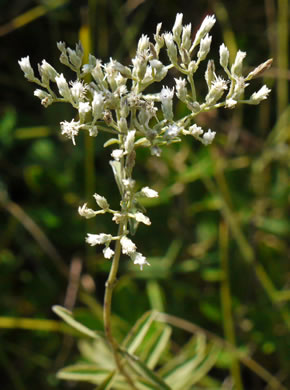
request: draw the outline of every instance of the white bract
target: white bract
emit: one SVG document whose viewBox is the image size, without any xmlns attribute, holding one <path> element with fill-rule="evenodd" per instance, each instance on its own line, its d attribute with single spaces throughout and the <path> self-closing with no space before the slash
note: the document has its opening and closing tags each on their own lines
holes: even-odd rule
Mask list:
<svg viewBox="0 0 290 390">
<path fill-rule="evenodd" d="M 203 129 L 195 123 L 198 114 L 222 107 L 231 109 L 240 103 L 257 104 L 268 97 L 270 90 L 264 85 L 247 99 L 245 93 L 250 81 L 269 67 L 272 60 L 265 61 L 246 76 L 243 75 L 243 63 L 247 52 L 238 51 L 233 64 L 229 64 L 229 49 L 222 43 L 219 48 L 219 61 L 223 75 L 216 75 L 214 60 L 208 60 L 204 77 L 207 87 L 207 91 L 204 97 L 197 97 L 194 80 L 200 64 L 208 57 L 211 47 L 212 37 L 209 33 L 216 21 L 214 14 L 206 16 L 192 40 L 192 24 L 183 25 L 183 15 L 178 12 L 171 32 L 161 33 L 161 22 L 157 26 L 153 42 L 144 33 L 138 41 L 136 53 L 130 64 L 124 65 L 111 58 L 107 64 L 90 54 L 87 64 L 83 64 L 83 50 L 80 43 L 76 44 L 75 49 L 67 48 L 64 42 L 58 42 L 57 46 L 60 51 L 60 62 L 76 73 L 72 81 L 68 82 L 63 73 L 59 73 L 44 59 L 38 67 L 40 78 L 35 75 L 28 56 L 21 59 L 19 64 L 26 78 L 40 87 L 34 91 L 34 95 L 41 100 L 41 104 L 46 107 L 56 102 L 66 102 L 72 105 L 76 111 L 77 117 L 69 121 L 65 120 L 60 123 L 61 133 L 76 144 L 75 140 L 81 131 L 86 131 L 91 137 L 97 137 L 101 131 L 111 135 L 104 147 L 113 146 L 111 165 L 118 190 L 120 194 L 120 210 L 111 210 L 106 198 L 98 194 L 93 195 L 100 209 L 96 211 L 88 208 L 86 203 L 78 209 L 79 214 L 85 218 L 92 218 L 101 214 L 112 213 L 112 220 L 118 225 L 119 233 L 114 238 L 110 233 L 87 234 L 86 241 L 91 246 L 104 245 L 103 254 L 106 259 L 111 259 L 115 253 L 109 246 L 112 241 L 117 241 L 122 253 L 127 255 L 142 269 L 144 265 L 149 265 L 145 257 L 136 250 L 136 246 L 128 236 L 130 231 L 134 234 L 140 222 L 149 226 L 151 223 L 139 201 L 142 197 L 156 198 L 159 194 L 147 186 L 137 192 L 133 172 L 138 148 L 148 148 L 153 156 L 160 157 L 163 148 L 175 142 L 180 142 L 182 137 L 189 134 L 204 145 L 208 145 L 212 143 L 216 135 L 215 131 Z M 186 116 L 175 118 L 174 107 L 177 100 L 185 105 Z M 176 77 L 165 86 L 163 80 L 167 75 Z M 161 48 L 167 52 L 167 59 L 160 55 Z M 150 92 L 145 91 L 150 86 Z"/>
</svg>

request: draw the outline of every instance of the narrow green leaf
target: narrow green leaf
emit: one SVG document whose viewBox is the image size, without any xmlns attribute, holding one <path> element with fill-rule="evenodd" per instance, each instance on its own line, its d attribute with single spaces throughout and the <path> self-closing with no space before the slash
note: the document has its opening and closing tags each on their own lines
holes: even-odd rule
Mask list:
<svg viewBox="0 0 290 390">
<path fill-rule="evenodd" d="M 57 377 L 64 380 L 83 381 L 92 383 L 96 384 L 100 384 L 104 382 L 112 372 L 108 370 L 100 369 L 95 365 L 91 364 L 76 364 L 74 365 L 68 366 L 62 369 L 57 373 Z"/>
<path fill-rule="evenodd" d="M 128 353 L 127 351 L 121 350 L 120 351 L 124 357 L 125 357 L 129 364 L 135 372 L 146 379 L 150 382 L 155 386 L 155 390 L 171 390 L 171 388 L 159 377 L 151 370 L 137 357 Z"/>
<path fill-rule="evenodd" d="M 114 382 L 117 371 L 115 370 L 111 372 L 107 377 L 97 388 L 99 390 L 110 390 Z"/>
<path fill-rule="evenodd" d="M 172 329 L 168 326 L 166 326 L 161 332 L 161 333 L 156 341 L 154 342 L 153 347 L 150 352 L 145 362 L 147 366 L 151 369 L 154 369 L 160 358 L 160 357 L 168 344 L 172 331 Z"/>
<path fill-rule="evenodd" d="M 138 347 L 142 342 L 152 323 L 156 316 L 156 312 L 152 311 L 149 311 L 144 314 L 135 324 L 130 331 L 126 338 L 122 344 L 122 347 L 128 351 L 130 353 L 134 353 Z"/>
<path fill-rule="evenodd" d="M 117 143 L 119 144 L 120 142 L 119 140 L 115 138 L 112 138 L 108 140 L 104 143 L 104 147 L 107 147 Z"/>
<path fill-rule="evenodd" d="M 68 324 L 80 332 L 85 335 L 96 339 L 100 337 L 96 332 L 88 328 L 74 319 L 72 313 L 68 310 L 60 306 L 56 305 L 52 307 L 52 310 Z"/>
</svg>

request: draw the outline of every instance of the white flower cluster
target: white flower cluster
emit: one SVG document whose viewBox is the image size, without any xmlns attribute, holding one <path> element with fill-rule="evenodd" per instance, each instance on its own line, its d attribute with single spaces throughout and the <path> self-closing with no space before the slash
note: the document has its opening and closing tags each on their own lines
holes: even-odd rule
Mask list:
<svg viewBox="0 0 290 390">
<path fill-rule="evenodd" d="M 205 75 L 208 90 L 203 100 L 197 100 L 194 79 L 200 64 L 209 56 L 212 39 L 210 32 L 216 21 L 214 14 L 206 16 L 192 40 L 192 24 L 183 25 L 183 15 L 178 13 L 171 32 L 161 33 L 162 24 L 158 23 L 153 43 L 147 35 L 142 35 L 138 42 L 136 52 L 131 65 L 126 66 L 113 59 L 106 63 L 89 54 L 89 62 L 83 65 L 83 49 L 79 42 L 74 49 L 69 48 L 61 41 L 57 45 L 61 53 L 60 62 L 76 73 L 76 80 L 68 82 L 62 73 L 58 73 L 51 65 L 44 60 L 38 65 L 39 77 L 36 76 L 31 66 L 29 57 L 22 58 L 19 63 L 25 77 L 39 86 L 34 93 L 46 108 L 54 102 L 69 102 L 77 111 L 78 118 L 61 122 L 61 134 L 70 139 L 76 145 L 76 138 L 81 130 L 88 131 L 89 135 L 95 137 L 101 131 L 111 134 L 112 138 L 108 140 L 104 146 L 117 145 L 110 155 L 114 159 L 110 162 L 121 197 L 121 211 L 111 210 L 105 198 L 95 195 L 97 203 L 101 209 L 97 211 L 88 208 L 86 204 L 79 208 L 79 213 L 86 218 L 91 218 L 99 214 L 112 213 L 114 222 L 125 225 L 121 236 L 116 237 L 106 234 L 88 234 L 87 241 L 90 245 L 105 244 L 104 257 L 111 258 L 115 252 L 109 247 L 111 240 L 121 240 L 122 252 L 129 255 L 142 268 L 147 262 L 127 236 L 127 223 L 136 226 L 140 223 L 150 224 L 149 218 L 145 216 L 138 201 L 139 196 L 156 197 L 157 193 L 147 187 L 136 193 L 132 173 L 135 162 L 136 148 L 141 147 L 148 147 L 152 155 L 160 156 L 162 147 L 181 140 L 181 135 L 190 135 L 205 145 L 211 144 L 217 132 L 209 129 L 205 131 L 194 123 L 197 115 L 202 112 L 221 107 L 234 108 L 238 103 L 257 104 L 266 99 L 270 91 L 265 85 L 248 99 L 244 99 L 244 92 L 251 79 L 260 74 L 271 65 L 272 60 L 265 61 L 246 76 L 243 75 L 243 62 L 247 53 L 238 50 L 233 64 L 229 65 L 229 50 L 223 43 L 219 49 L 219 62 L 225 73 L 225 78 L 216 75 L 214 60 L 208 60 Z M 162 82 L 172 67 L 180 74 L 173 87 L 161 86 L 154 95 L 145 91 L 151 84 Z M 174 99 L 179 99 L 190 111 L 181 119 L 174 119 Z M 160 57 L 160 50 L 166 48 L 168 59 L 165 64 Z M 88 74 L 91 76 L 91 83 L 86 82 Z"/>
<path fill-rule="evenodd" d="M 105 259 L 111 259 L 115 253 L 110 247 L 111 241 L 120 240 L 122 251 L 122 253 L 128 255 L 133 260 L 134 264 L 138 264 L 142 270 L 144 265 L 150 265 L 141 253 L 137 252 L 137 248 L 133 241 L 127 237 L 127 231 L 123 235 L 114 237 L 110 234 L 101 233 L 99 234 L 94 234 L 88 233 L 86 239 L 87 243 L 92 246 L 101 245 L 105 245 L 103 252 Z M 113 215 L 112 220 L 117 224 L 119 224 L 125 220 L 132 220 L 138 223 L 142 223 L 149 226 L 151 223 L 150 219 L 143 214 L 142 212 L 133 210 L 128 210 L 128 212 L 121 212 L 114 210 L 112 210 L 106 198 L 98 194 L 93 194 L 97 204 L 101 209 L 97 211 L 87 207 L 87 203 L 79 207 L 78 211 L 81 216 L 87 219 L 92 218 L 99 214 L 110 213 Z M 158 197 L 158 193 L 154 190 L 146 186 L 142 188 L 139 192 L 133 192 L 131 188 L 131 194 L 136 200 L 141 197 L 154 198 Z"/>
</svg>

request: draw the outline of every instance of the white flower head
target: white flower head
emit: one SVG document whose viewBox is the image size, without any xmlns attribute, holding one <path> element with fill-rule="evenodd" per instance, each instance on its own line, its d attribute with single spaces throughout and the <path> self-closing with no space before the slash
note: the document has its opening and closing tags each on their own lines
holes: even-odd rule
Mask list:
<svg viewBox="0 0 290 390">
<path fill-rule="evenodd" d="M 130 256 L 133 261 L 135 265 L 139 265 L 141 270 L 143 270 L 143 266 L 146 265 L 150 266 L 150 264 L 142 254 L 138 252 L 135 252 Z"/>
<path fill-rule="evenodd" d="M 231 73 L 235 76 L 241 76 L 242 72 L 242 67 L 243 61 L 246 56 L 246 52 L 243 52 L 239 50 L 238 51 L 236 55 L 235 60 L 231 68 Z"/>
<path fill-rule="evenodd" d="M 206 133 L 203 134 L 202 142 L 204 145 L 208 145 L 211 144 L 216 134 L 217 133 L 213 131 L 212 132 L 210 128 Z"/>
<path fill-rule="evenodd" d="M 264 85 L 259 89 L 259 90 L 251 95 L 250 100 L 252 103 L 257 104 L 258 104 L 263 100 L 267 99 L 268 96 L 271 91 L 272 90 L 266 87 L 268 86 Z"/>
<path fill-rule="evenodd" d="M 172 63 L 177 63 L 177 50 L 176 46 L 174 42 L 172 33 L 169 32 L 164 34 L 164 38 L 167 49 L 168 55 Z"/>
<path fill-rule="evenodd" d="M 98 92 L 95 91 L 93 96 L 92 107 L 92 112 L 95 120 L 101 118 L 104 108 L 104 98 L 102 93 Z"/>
<path fill-rule="evenodd" d="M 237 100 L 236 100 L 232 98 L 228 98 L 230 99 L 226 99 L 226 103 L 225 106 L 226 108 L 230 108 L 230 109 L 235 107 L 237 104 Z"/>
<path fill-rule="evenodd" d="M 191 24 L 189 24 L 183 27 L 182 36 L 182 42 L 181 47 L 187 50 L 191 49 L 190 48 L 191 42 Z"/>
<path fill-rule="evenodd" d="M 124 151 L 121 149 L 114 149 L 111 154 L 111 156 L 115 159 L 113 160 L 119 161 L 124 155 Z"/>
<path fill-rule="evenodd" d="M 216 19 L 214 15 L 207 15 L 203 21 L 199 29 L 196 34 L 191 50 L 199 44 L 201 40 L 211 29 L 215 23 L 216 21 Z"/>
<path fill-rule="evenodd" d="M 104 210 L 107 210 L 109 208 L 109 204 L 105 197 L 102 196 L 96 193 L 93 195 L 95 199 L 97 204 L 98 204 L 98 206 Z"/>
<path fill-rule="evenodd" d="M 124 215 L 123 215 L 119 212 L 114 212 L 114 214 L 112 220 L 113 221 L 117 224 L 121 224 L 119 223 L 125 218 Z"/>
<path fill-rule="evenodd" d="M 149 218 L 142 213 L 140 212 L 136 212 L 133 216 L 134 219 L 138 222 L 144 223 L 146 225 L 151 225 L 151 222 Z"/>
<path fill-rule="evenodd" d="M 26 77 L 29 81 L 33 81 L 35 78 L 33 69 L 31 66 L 29 56 L 21 58 L 18 62 L 21 69 L 24 73 L 25 79 Z"/>
<path fill-rule="evenodd" d="M 103 251 L 104 257 L 107 259 L 111 259 L 115 252 L 108 246 L 109 247 L 104 248 Z"/>
<path fill-rule="evenodd" d="M 103 233 L 99 234 L 93 234 L 87 233 L 86 241 L 89 245 L 93 246 L 103 244 L 108 244 L 110 243 L 112 239 L 112 235 Z"/>
<path fill-rule="evenodd" d="M 132 178 L 128 178 L 126 179 L 122 179 L 122 183 L 124 186 L 126 190 L 132 191 L 134 189 L 136 182 Z"/>
<path fill-rule="evenodd" d="M 210 89 L 205 99 L 207 104 L 213 104 L 217 102 L 222 96 L 224 92 L 227 88 L 227 82 L 223 78 L 218 76 L 215 79 L 211 84 Z"/>
<path fill-rule="evenodd" d="M 89 102 L 79 102 L 79 104 L 78 109 L 80 117 L 81 118 L 83 119 L 85 115 L 91 111 L 91 106 Z"/>
<path fill-rule="evenodd" d="M 208 34 L 207 34 L 201 39 L 200 46 L 200 47 L 197 55 L 200 61 L 205 59 L 210 50 L 211 43 L 212 41 L 212 37 Z"/>
<path fill-rule="evenodd" d="M 162 107 L 162 111 L 166 120 L 172 120 L 173 118 L 173 109 L 172 111 L 173 104 L 174 88 L 170 89 L 169 87 L 163 87 L 160 94 L 160 99 Z"/>
<path fill-rule="evenodd" d="M 180 134 L 181 130 L 181 128 L 175 124 L 171 124 L 173 125 L 169 125 L 164 134 L 165 138 L 169 139 L 169 140 L 176 137 Z"/>
<path fill-rule="evenodd" d="M 193 125 L 189 127 L 189 134 L 195 137 L 201 136 L 203 133 L 203 129 L 199 126 L 195 124 L 193 124 Z"/>
<path fill-rule="evenodd" d="M 66 121 L 60 122 L 61 128 L 61 134 L 72 140 L 72 141 L 75 146 L 75 136 L 77 136 L 79 132 L 79 131 L 82 126 L 79 121 L 74 121 L 74 119 L 73 118 L 71 122 Z"/>
<path fill-rule="evenodd" d="M 55 79 L 58 74 L 56 70 L 45 60 L 42 60 L 42 63 L 40 67 L 39 67 L 43 82 L 46 80 L 51 80 L 55 83 Z"/>
<path fill-rule="evenodd" d="M 38 97 L 41 101 L 41 104 L 45 107 L 47 107 L 53 103 L 53 99 L 51 95 L 48 93 L 40 89 L 36 89 L 34 92 L 34 96 Z"/>
<path fill-rule="evenodd" d="M 224 43 L 222 44 L 221 44 L 219 49 L 220 63 L 223 68 L 227 68 L 229 59 L 229 51 L 227 47 L 226 47 Z"/>
<path fill-rule="evenodd" d="M 154 198 L 158 197 L 158 192 L 152 189 L 147 186 L 145 187 L 143 187 L 140 192 L 141 195 L 146 197 L 149 198 Z"/>
<path fill-rule="evenodd" d="M 133 151 L 134 147 L 135 136 L 136 130 L 129 130 L 125 140 L 124 147 L 125 145 L 125 150 L 126 154 L 129 154 Z"/>
<path fill-rule="evenodd" d="M 63 74 L 59 74 L 61 75 L 55 77 L 55 79 L 60 95 L 64 97 L 66 100 L 71 101 L 71 92 L 67 82 Z"/>
<path fill-rule="evenodd" d="M 86 92 L 88 89 L 88 85 L 85 84 L 81 81 L 77 80 L 75 81 L 70 83 L 71 87 L 70 89 L 71 91 L 72 96 L 75 102 L 77 103 L 80 101 L 84 100 L 86 93 Z"/>
<path fill-rule="evenodd" d="M 182 101 L 186 101 L 187 89 L 186 85 L 187 83 L 185 78 L 178 78 L 180 79 L 175 78 L 176 86 L 176 96 Z"/>
<path fill-rule="evenodd" d="M 133 241 L 128 238 L 129 237 L 123 236 L 120 241 L 122 248 L 122 253 L 125 254 L 130 255 L 136 252 L 136 246 L 133 242 Z"/>
<path fill-rule="evenodd" d="M 80 215 L 81 216 L 87 219 L 88 219 L 92 218 L 96 216 L 97 212 L 87 207 L 87 203 L 86 202 L 83 206 L 79 206 L 78 211 L 78 212 Z"/>
<path fill-rule="evenodd" d="M 146 35 L 142 34 L 141 38 L 139 39 L 137 48 L 137 52 L 141 53 L 146 52 L 146 51 L 149 47 L 150 41 L 149 42 L 149 37 Z"/>
<path fill-rule="evenodd" d="M 175 41 L 179 43 L 180 41 L 180 37 L 182 30 L 182 26 L 183 14 L 181 13 L 177 13 L 174 25 L 172 30 Z"/>
</svg>

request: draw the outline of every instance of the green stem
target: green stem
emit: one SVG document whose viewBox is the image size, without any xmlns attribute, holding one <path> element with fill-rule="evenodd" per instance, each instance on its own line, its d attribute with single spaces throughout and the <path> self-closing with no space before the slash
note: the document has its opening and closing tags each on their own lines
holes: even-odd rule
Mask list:
<svg viewBox="0 0 290 390">
<path fill-rule="evenodd" d="M 106 337 L 111 346 L 112 350 L 115 360 L 117 366 L 120 372 L 125 378 L 132 389 L 137 390 L 131 378 L 125 370 L 122 364 L 118 351 L 119 351 L 119 347 L 118 343 L 113 336 L 112 330 L 111 317 L 111 313 L 112 299 L 113 291 L 117 281 L 117 275 L 119 264 L 120 257 L 121 253 L 121 248 L 120 239 L 116 240 L 115 254 L 112 263 L 109 275 L 105 286 L 104 307 L 103 309 L 104 327 Z M 126 222 L 120 222 L 118 234 L 120 236 L 124 231 L 126 227 Z"/>
</svg>

